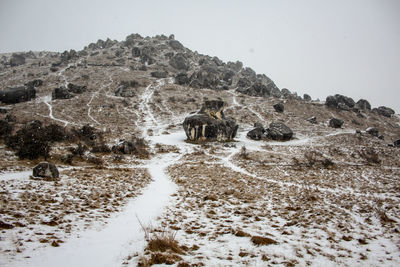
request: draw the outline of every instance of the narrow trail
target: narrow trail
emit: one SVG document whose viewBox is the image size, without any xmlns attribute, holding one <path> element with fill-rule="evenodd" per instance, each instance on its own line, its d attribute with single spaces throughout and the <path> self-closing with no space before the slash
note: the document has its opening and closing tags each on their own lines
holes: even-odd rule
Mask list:
<svg viewBox="0 0 400 267">
<path fill-rule="evenodd" d="M 98 96 L 102 90 L 104 90 L 112 85 L 114 81 L 112 78 L 112 75 L 110 75 L 109 78 L 109 83 L 105 84 L 100 86 L 100 89 L 94 92 L 91 97 L 88 103 L 86 104 L 88 108 L 88 110 L 87 114 L 90 119 L 95 123 L 98 125 L 101 125 L 101 123 L 94 118 L 91 114 L 92 107 L 91 105 L 94 99 L 94 98 Z"/>
<path fill-rule="evenodd" d="M 150 107 L 152 99 L 152 92 L 163 85 L 165 81 L 159 80 L 156 85 L 150 85 L 144 92 L 142 98 L 146 101 L 140 106 L 143 116 L 143 138 L 149 141 L 150 148 L 154 149 L 155 144 L 175 145 L 180 148 L 181 153 L 164 153 L 158 154 L 140 166 L 147 169 L 152 178 L 152 182 L 143 190 L 141 195 L 129 201 L 127 205 L 121 213 L 114 214 L 105 227 L 99 230 L 94 228 L 80 233 L 77 237 L 72 237 L 63 244 L 60 248 L 44 247 L 38 249 L 31 254 L 31 258 L 21 262 L 14 262 L 10 266 L 81 266 L 121 266 L 124 259 L 135 253 L 143 252 L 146 243 L 140 223 L 146 226 L 156 223 L 156 218 L 161 215 L 168 203 L 171 195 L 176 191 L 177 187 L 170 178 L 167 172 L 168 167 L 179 162 L 182 157 L 193 149 L 191 145 L 184 142 L 186 137 L 183 131 L 172 133 L 167 135 L 161 134 L 149 136 L 146 130 L 161 125 L 157 120 Z M 155 133 L 161 133 L 163 129 L 156 128 Z"/>
<path fill-rule="evenodd" d="M 60 119 L 54 117 L 53 112 L 51 101 L 51 95 L 49 96 L 45 96 L 41 99 L 43 103 L 45 103 L 47 106 L 49 110 L 49 115 L 43 117 L 47 117 L 55 121 L 63 123 L 65 128 L 68 124 L 75 125 L 77 124 L 69 121 L 68 121 Z"/>
</svg>

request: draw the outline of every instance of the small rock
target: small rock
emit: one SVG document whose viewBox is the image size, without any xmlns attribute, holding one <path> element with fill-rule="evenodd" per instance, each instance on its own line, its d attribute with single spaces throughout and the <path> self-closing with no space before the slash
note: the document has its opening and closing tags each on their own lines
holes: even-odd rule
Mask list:
<svg viewBox="0 0 400 267">
<path fill-rule="evenodd" d="M 248 138 L 254 140 L 260 140 L 264 137 L 265 129 L 261 127 L 258 127 L 248 132 L 247 135 Z"/>
<path fill-rule="evenodd" d="M 309 118 L 308 117 L 307 121 L 313 124 L 317 124 L 317 121 L 316 116 L 313 116 Z"/>
<path fill-rule="evenodd" d="M 394 146 L 399 147 L 400 147 L 400 139 L 396 140 L 393 144 Z"/>
<path fill-rule="evenodd" d="M 281 103 L 276 103 L 278 104 L 274 104 L 273 107 L 274 108 L 276 112 L 280 112 L 280 113 L 284 112 L 284 105 Z"/>
<path fill-rule="evenodd" d="M 53 164 L 46 162 L 42 162 L 33 168 L 33 177 L 36 177 L 49 178 L 52 180 L 57 180 L 59 177 L 59 172 L 56 166 Z"/>
<path fill-rule="evenodd" d="M 344 121 L 336 118 L 332 118 L 331 120 L 330 118 L 329 125 L 330 127 L 335 128 L 341 128 L 342 124 L 343 126 Z"/>
<path fill-rule="evenodd" d="M 379 133 L 379 130 L 378 129 L 373 127 L 370 127 L 366 129 L 366 132 L 371 135 L 377 137 L 378 137 Z"/>
<path fill-rule="evenodd" d="M 58 99 L 69 99 L 74 97 L 74 96 L 67 88 L 63 87 L 58 87 L 60 88 L 54 88 L 52 94 L 52 98 L 53 100 Z"/>
<path fill-rule="evenodd" d="M 304 94 L 303 97 L 304 100 L 307 101 L 311 101 L 312 99 L 310 95 L 306 94 Z"/>
</svg>

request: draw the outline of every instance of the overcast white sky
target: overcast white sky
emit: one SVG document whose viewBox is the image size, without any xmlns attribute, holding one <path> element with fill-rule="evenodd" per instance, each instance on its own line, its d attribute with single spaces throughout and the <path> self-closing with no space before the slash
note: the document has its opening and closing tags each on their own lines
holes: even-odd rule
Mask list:
<svg viewBox="0 0 400 267">
<path fill-rule="evenodd" d="M 280 88 L 287 88 L 300 94 L 307 93 L 314 98 L 324 99 L 328 95 L 339 93 L 352 97 L 357 101 L 360 97 L 369 100 L 373 106 L 386 105 L 400 112 L 400 0 L 299 0 L 249 0 L 245 1 L 223 0 L 180 1 L 174 0 L 145 1 L 127 0 L 99 0 L 95 1 L 73 0 L 58 1 L 52 0 L 0 0 L 0 52 L 39 50 L 61 51 L 72 49 L 79 50 L 89 43 L 108 38 L 122 40 L 131 33 L 138 33 L 144 36 L 174 33 L 176 38 L 189 48 L 208 55 L 217 56 L 225 61 L 239 60 L 259 73 L 263 73 L 270 77 Z"/>
</svg>

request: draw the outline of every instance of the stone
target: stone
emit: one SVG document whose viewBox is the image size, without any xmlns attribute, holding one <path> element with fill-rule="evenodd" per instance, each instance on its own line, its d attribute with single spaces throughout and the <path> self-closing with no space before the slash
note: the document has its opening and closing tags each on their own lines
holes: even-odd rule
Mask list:
<svg viewBox="0 0 400 267">
<path fill-rule="evenodd" d="M 277 103 L 273 105 L 273 107 L 275 110 L 275 111 L 280 113 L 284 112 L 284 105 L 281 103 Z"/>
<path fill-rule="evenodd" d="M 53 164 L 46 162 L 41 162 L 33 168 L 33 177 L 37 177 L 46 178 L 52 180 L 58 180 L 59 178 L 59 172 L 56 166 Z"/>
<path fill-rule="evenodd" d="M 373 136 L 378 137 L 379 135 L 379 130 L 377 128 L 373 127 L 370 127 L 366 129 L 366 133 L 367 133 Z"/>
<path fill-rule="evenodd" d="M 367 100 L 361 99 L 356 103 L 355 107 L 360 110 L 371 110 L 371 106 L 369 102 Z"/>
<path fill-rule="evenodd" d="M 121 140 L 118 144 L 112 147 L 112 151 L 115 153 L 119 153 L 117 152 L 124 154 L 131 154 L 134 152 L 135 148 L 133 143 L 125 140 Z"/>
<path fill-rule="evenodd" d="M 189 80 L 190 81 L 186 73 L 180 73 L 175 76 L 175 84 L 181 85 L 185 85 L 189 84 Z"/>
<path fill-rule="evenodd" d="M 136 47 L 132 48 L 132 56 L 135 57 L 140 57 L 141 55 L 141 51 L 139 47 Z"/>
<path fill-rule="evenodd" d="M 393 109 L 383 106 L 379 106 L 381 107 L 375 108 L 372 110 L 373 112 L 378 114 L 382 116 L 389 117 L 390 117 L 395 114 L 395 111 Z"/>
<path fill-rule="evenodd" d="M 325 103 L 328 107 L 333 108 L 339 109 L 347 111 L 351 110 L 355 105 L 355 103 L 353 99 L 349 97 L 344 96 L 339 94 L 335 94 L 337 95 L 327 97 Z"/>
<path fill-rule="evenodd" d="M 12 67 L 21 65 L 25 64 L 25 59 L 24 55 L 15 53 L 13 53 L 9 61 L 9 63 Z"/>
<path fill-rule="evenodd" d="M 308 117 L 307 121 L 313 124 L 317 124 L 317 121 L 316 116 L 313 116 L 309 118 Z"/>
<path fill-rule="evenodd" d="M 311 101 L 312 99 L 310 95 L 306 94 L 304 94 L 303 97 L 304 100 L 307 101 Z"/>
<path fill-rule="evenodd" d="M 189 141 L 199 142 L 212 141 L 229 141 L 233 140 L 236 135 L 238 128 L 238 126 L 233 118 L 229 118 L 224 116 L 223 110 L 225 103 L 220 100 L 206 100 L 201 109 L 197 114 L 186 117 L 183 123 L 183 127 L 185 131 L 187 137 Z"/>
<path fill-rule="evenodd" d="M 400 139 L 399 139 L 395 141 L 394 141 L 393 145 L 396 147 L 400 147 Z"/>
<path fill-rule="evenodd" d="M 293 135 L 293 131 L 287 126 L 284 123 L 280 122 L 273 122 L 271 123 L 270 123 L 269 127 L 266 131 L 267 135 L 267 137 L 273 140 L 284 141 L 290 140 L 291 139 Z"/>
<path fill-rule="evenodd" d="M 34 88 L 25 86 L 19 86 L 21 87 L 10 88 L 3 91 L 0 91 L 0 101 L 6 104 L 12 104 L 29 101 L 34 98 L 36 97 L 36 91 Z"/>
<path fill-rule="evenodd" d="M 52 98 L 53 100 L 58 99 L 69 99 L 74 97 L 74 96 L 67 88 L 63 87 L 58 87 L 60 88 L 54 88 L 52 94 Z"/>
<path fill-rule="evenodd" d="M 263 139 L 265 131 L 266 130 L 262 127 L 257 127 L 247 133 L 247 137 L 250 139 L 255 140 L 259 140 Z"/>
<path fill-rule="evenodd" d="M 11 134 L 12 130 L 12 127 L 8 121 L 4 120 L 0 120 L 0 137 L 2 136 L 6 136 L 10 134 Z"/>
<path fill-rule="evenodd" d="M 43 80 L 39 79 L 35 79 L 35 80 L 30 81 L 25 84 L 25 86 L 32 88 L 38 87 L 42 85 L 43 85 Z"/>
<path fill-rule="evenodd" d="M 153 71 L 155 72 L 151 72 L 151 76 L 155 78 L 167 78 L 167 74 L 168 76 L 167 72 L 163 71 Z"/>
<path fill-rule="evenodd" d="M 0 114 L 4 114 L 8 113 L 8 109 L 2 108 L 0 108 Z"/>
<path fill-rule="evenodd" d="M 185 57 L 180 52 L 170 59 L 169 64 L 174 68 L 178 70 L 188 70 L 189 68 L 189 63 Z"/>
<path fill-rule="evenodd" d="M 344 121 L 336 118 L 331 118 L 329 121 L 329 126 L 333 128 L 341 128 L 342 124 L 343 126 Z"/>
<path fill-rule="evenodd" d="M 286 99 L 290 99 L 294 97 L 293 96 L 289 89 L 285 88 L 282 88 L 281 93 L 282 97 Z"/>
<path fill-rule="evenodd" d="M 81 86 L 70 83 L 68 83 L 68 90 L 72 93 L 76 94 L 80 94 L 86 91 L 87 87 L 85 86 Z"/>
<path fill-rule="evenodd" d="M 168 44 L 175 50 L 180 50 L 184 48 L 184 47 L 179 41 L 175 40 L 169 40 Z"/>
</svg>

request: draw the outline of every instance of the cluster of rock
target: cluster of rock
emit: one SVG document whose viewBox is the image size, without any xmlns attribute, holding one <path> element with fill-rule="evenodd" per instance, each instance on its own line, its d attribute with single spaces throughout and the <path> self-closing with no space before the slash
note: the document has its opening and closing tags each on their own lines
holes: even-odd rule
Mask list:
<svg viewBox="0 0 400 267">
<path fill-rule="evenodd" d="M 54 88 L 52 94 L 52 98 L 53 100 L 58 99 L 69 99 L 74 97 L 78 94 L 80 94 L 86 91 L 87 87 L 85 86 L 76 85 L 71 83 L 68 83 L 67 88 L 63 87 Z"/>
<path fill-rule="evenodd" d="M 355 102 L 352 98 L 348 97 L 339 94 L 335 94 L 337 95 L 327 97 L 325 103 L 328 107 L 346 111 L 353 111 L 358 113 L 361 111 L 371 111 L 371 107 L 370 103 L 366 100 L 365 99 L 361 99 L 357 102 Z M 382 116 L 389 117 L 390 117 L 396 113 L 393 109 L 383 106 L 381 106 L 377 108 L 373 108 L 372 111 L 373 112 Z"/>
<path fill-rule="evenodd" d="M 254 128 L 255 129 L 253 129 L 247 133 L 247 137 L 253 140 L 259 140 L 270 139 L 280 141 L 286 141 L 290 140 L 293 136 L 293 131 L 287 126 L 284 123 L 280 122 L 274 122 L 270 123 L 268 128 L 266 129 L 259 123 L 255 123 Z"/>
<path fill-rule="evenodd" d="M 2 91 L 0 91 L 0 102 L 1 102 L 5 104 L 12 104 L 29 101 L 37 96 L 36 95 L 36 90 L 35 88 L 40 86 L 44 83 L 43 82 L 42 80 L 37 79 L 26 83 L 25 85 L 6 89 Z"/>
<path fill-rule="evenodd" d="M 210 100 L 205 102 L 200 110 L 197 114 L 186 117 L 183 123 L 183 127 L 185 131 L 187 137 L 189 141 L 195 142 L 212 141 L 229 141 L 233 140 L 236 135 L 238 128 L 238 126 L 233 118 L 225 117 L 223 111 L 225 104 L 222 100 Z"/>
</svg>

